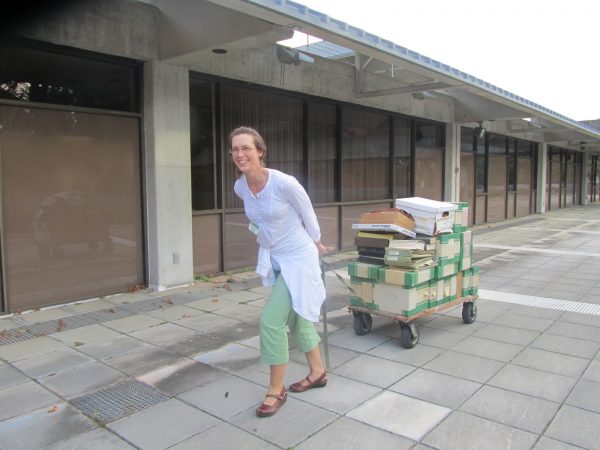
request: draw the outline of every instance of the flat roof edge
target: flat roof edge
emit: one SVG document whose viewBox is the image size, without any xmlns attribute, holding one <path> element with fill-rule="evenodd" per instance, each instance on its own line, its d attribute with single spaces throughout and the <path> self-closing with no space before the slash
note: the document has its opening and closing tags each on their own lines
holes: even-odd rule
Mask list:
<svg viewBox="0 0 600 450">
<path fill-rule="evenodd" d="M 243 0 L 243 1 L 278 12 L 355 41 L 358 43 L 372 47 L 413 63 L 425 68 L 486 91 L 562 121 L 576 127 L 594 134 L 600 137 L 600 130 L 585 123 L 580 122 L 559 113 L 458 69 L 395 43 L 342 21 L 332 18 L 325 14 L 293 1 L 289 0 Z"/>
</svg>

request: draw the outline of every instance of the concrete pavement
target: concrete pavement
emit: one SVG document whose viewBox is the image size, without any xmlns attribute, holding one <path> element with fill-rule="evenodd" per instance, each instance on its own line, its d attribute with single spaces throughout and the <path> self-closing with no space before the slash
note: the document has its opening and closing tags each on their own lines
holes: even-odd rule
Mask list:
<svg viewBox="0 0 600 450">
<path fill-rule="evenodd" d="M 269 369 L 258 364 L 258 318 L 268 293 L 253 273 L 237 274 L 166 292 L 139 291 L 0 318 L 0 449 L 164 449 L 224 448 L 229 449 L 385 449 L 389 448 L 486 449 L 541 449 L 600 448 L 600 207 L 596 205 L 557 211 L 491 226 L 475 227 L 475 262 L 481 267 L 477 322 L 463 325 L 460 306 L 417 320 L 421 342 L 410 351 L 399 344 L 400 327 L 387 318 L 374 317 L 372 333 L 360 337 L 354 333 L 352 315 L 347 311 L 348 293 L 332 272 L 326 275 L 330 366 L 328 387 L 290 395 L 286 404 L 274 418 L 258 419 L 253 412 L 264 397 Z M 306 376 L 305 359 L 292 345 L 287 385 Z M 341 276 L 352 252 L 327 258 Z"/>
</svg>

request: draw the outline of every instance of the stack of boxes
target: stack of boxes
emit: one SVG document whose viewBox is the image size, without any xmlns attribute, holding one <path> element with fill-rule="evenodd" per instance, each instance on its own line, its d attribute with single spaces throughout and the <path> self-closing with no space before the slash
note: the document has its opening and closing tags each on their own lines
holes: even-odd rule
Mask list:
<svg viewBox="0 0 600 450">
<path fill-rule="evenodd" d="M 420 241 L 422 245 L 414 246 L 427 251 L 435 250 L 435 256 L 432 263 L 416 269 L 391 265 L 392 260 L 365 262 L 360 256 L 358 261 L 349 264 L 348 269 L 354 294 L 351 298 L 351 305 L 410 317 L 426 309 L 436 307 L 465 296 L 476 295 L 478 291 L 478 267 L 472 266 L 473 244 L 472 233 L 468 228 L 468 204 L 464 202 L 452 204 L 417 198 L 396 200 L 396 208 L 401 209 L 415 218 L 415 244 Z M 397 239 L 410 239 L 405 235 L 394 235 L 393 240 L 387 239 L 381 244 L 385 249 L 385 254 L 389 254 Z M 364 253 L 365 240 L 358 236 L 355 241 Z M 423 205 L 429 211 L 421 217 L 422 210 L 414 209 Z M 408 242 L 398 246 L 413 247 Z M 409 230 L 411 225 L 404 224 Z"/>
</svg>

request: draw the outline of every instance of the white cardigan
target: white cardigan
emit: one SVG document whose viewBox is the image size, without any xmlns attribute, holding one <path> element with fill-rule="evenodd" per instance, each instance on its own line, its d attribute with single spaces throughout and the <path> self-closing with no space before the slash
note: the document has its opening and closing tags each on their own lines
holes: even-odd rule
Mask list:
<svg viewBox="0 0 600 450">
<path fill-rule="evenodd" d="M 257 269 L 264 286 L 272 286 L 275 281 L 274 270 L 280 270 L 290 292 L 294 311 L 303 318 L 313 322 L 319 322 L 320 310 L 325 298 L 325 290 L 321 276 L 318 251 L 315 244 L 320 238 L 320 228 L 314 211 L 306 191 L 294 177 L 273 169 L 268 169 L 269 177 L 265 186 L 256 196 L 250 191 L 244 174 L 237 180 L 234 187 L 235 192 L 243 201 L 247 218 L 258 227 L 257 242 L 259 246 Z"/>
</svg>

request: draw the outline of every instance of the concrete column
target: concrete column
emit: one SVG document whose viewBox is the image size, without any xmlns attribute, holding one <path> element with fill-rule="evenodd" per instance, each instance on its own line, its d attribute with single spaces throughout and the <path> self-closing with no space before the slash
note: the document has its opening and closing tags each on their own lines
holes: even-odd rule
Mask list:
<svg viewBox="0 0 600 450">
<path fill-rule="evenodd" d="M 536 213 L 544 214 L 546 208 L 546 179 L 548 155 L 548 146 L 544 143 L 538 143 L 538 158 L 536 195 Z"/>
<path fill-rule="evenodd" d="M 444 200 L 454 202 L 459 200 L 460 190 L 460 125 L 453 123 L 446 124 L 445 140 L 446 144 L 445 153 L 444 182 Z"/>
<path fill-rule="evenodd" d="M 581 205 L 588 205 L 589 203 L 587 195 L 589 181 L 587 177 L 587 172 L 590 161 L 588 152 L 582 152 L 581 181 L 580 185 L 581 191 L 581 202 L 580 200 Z"/>
<path fill-rule="evenodd" d="M 145 166 L 148 266 L 149 286 L 154 289 L 161 290 L 193 282 L 193 256 L 191 190 L 190 131 L 189 104 L 189 82 L 187 69 L 157 61 L 151 61 L 144 64 L 144 120 Z"/>
</svg>

